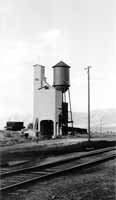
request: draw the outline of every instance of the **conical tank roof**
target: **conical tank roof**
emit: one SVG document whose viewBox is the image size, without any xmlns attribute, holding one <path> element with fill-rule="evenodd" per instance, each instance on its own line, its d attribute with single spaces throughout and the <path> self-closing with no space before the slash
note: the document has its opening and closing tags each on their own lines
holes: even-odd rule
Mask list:
<svg viewBox="0 0 116 200">
<path fill-rule="evenodd" d="M 62 61 L 61 61 L 59 62 L 55 65 L 54 64 L 53 68 L 58 67 L 64 67 L 69 68 L 71 67 Z"/>
</svg>

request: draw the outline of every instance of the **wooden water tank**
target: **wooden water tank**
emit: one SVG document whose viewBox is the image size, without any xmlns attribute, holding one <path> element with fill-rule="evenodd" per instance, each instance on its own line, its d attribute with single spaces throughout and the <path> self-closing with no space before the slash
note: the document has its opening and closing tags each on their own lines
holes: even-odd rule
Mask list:
<svg viewBox="0 0 116 200">
<path fill-rule="evenodd" d="M 61 61 L 54 66 L 53 67 L 53 85 L 56 89 L 57 90 L 64 92 L 62 93 L 66 92 L 70 85 L 70 76 L 69 72 L 70 66 L 69 66 L 65 63 Z"/>
</svg>

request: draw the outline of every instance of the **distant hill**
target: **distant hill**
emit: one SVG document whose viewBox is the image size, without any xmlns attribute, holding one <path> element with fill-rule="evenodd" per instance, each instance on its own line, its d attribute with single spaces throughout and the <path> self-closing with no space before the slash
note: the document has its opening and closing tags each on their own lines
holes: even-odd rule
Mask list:
<svg viewBox="0 0 116 200">
<path fill-rule="evenodd" d="M 92 130 L 96 131 L 100 131 L 101 128 L 103 132 L 104 131 L 112 131 L 116 132 L 116 109 L 105 109 L 103 110 L 97 110 L 91 111 L 91 126 Z M 82 112 L 84 113 L 78 112 L 80 113 L 74 112 L 73 115 L 74 124 L 75 126 L 87 128 L 87 122 L 88 124 L 87 117 L 87 113 Z"/>
<path fill-rule="evenodd" d="M 116 132 L 116 109 L 105 109 L 103 110 L 97 110 L 91 111 L 91 129 L 99 132 L 101 127 L 102 127 L 102 131 L 112 131 Z M 6 121 L 14 120 L 19 121 L 24 121 L 25 126 L 26 125 L 31 122 L 32 122 L 32 115 L 30 113 L 22 114 L 21 114 L 16 113 L 9 116 L 0 116 L 0 128 L 3 129 L 6 124 Z M 73 115 L 74 125 L 78 127 L 87 128 L 87 123 L 88 125 L 87 118 L 87 113 L 81 112 L 73 112 Z"/>
</svg>

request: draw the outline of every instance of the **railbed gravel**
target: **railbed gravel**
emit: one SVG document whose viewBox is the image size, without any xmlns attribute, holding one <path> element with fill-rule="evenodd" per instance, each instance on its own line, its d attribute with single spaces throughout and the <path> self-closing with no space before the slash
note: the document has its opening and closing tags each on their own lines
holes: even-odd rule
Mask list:
<svg viewBox="0 0 116 200">
<path fill-rule="evenodd" d="M 12 193 L 7 194 L 6 196 L 2 196 L 2 200 L 56 200 L 115 200 L 116 198 L 116 159 L 114 159 L 106 162 L 90 169 L 90 168 L 82 170 L 81 172 L 75 172 L 65 176 L 61 176 L 50 180 L 48 181 L 40 182 L 36 183 L 31 186 L 15 191 Z"/>
</svg>

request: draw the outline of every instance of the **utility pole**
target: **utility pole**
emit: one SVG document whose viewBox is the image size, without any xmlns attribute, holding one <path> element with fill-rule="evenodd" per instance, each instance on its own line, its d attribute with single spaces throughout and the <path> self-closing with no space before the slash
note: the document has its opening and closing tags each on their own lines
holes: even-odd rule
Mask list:
<svg viewBox="0 0 116 200">
<path fill-rule="evenodd" d="M 88 142 L 90 142 L 90 70 L 91 66 L 89 66 L 86 68 L 84 69 L 87 70 L 88 76 Z"/>
</svg>

